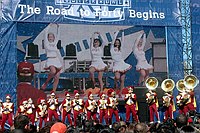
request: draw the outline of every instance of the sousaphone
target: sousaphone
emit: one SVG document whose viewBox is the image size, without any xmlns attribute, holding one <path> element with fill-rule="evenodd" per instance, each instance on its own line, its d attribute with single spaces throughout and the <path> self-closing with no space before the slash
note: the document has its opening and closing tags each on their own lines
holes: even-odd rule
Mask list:
<svg viewBox="0 0 200 133">
<path fill-rule="evenodd" d="M 174 89 L 175 85 L 174 81 L 171 79 L 166 79 L 162 82 L 161 87 L 165 92 L 170 92 Z"/>
<path fill-rule="evenodd" d="M 186 89 L 186 87 L 184 83 L 184 79 L 180 79 L 178 82 L 177 80 L 176 87 L 179 92 L 184 92 Z"/>
<path fill-rule="evenodd" d="M 146 79 L 145 83 L 146 87 L 150 90 L 155 90 L 158 86 L 158 80 L 154 77 L 148 77 L 150 78 Z"/>
<path fill-rule="evenodd" d="M 193 90 L 199 83 L 199 81 L 196 76 L 192 75 L 189 75 L 185 77 L 184 80 L 184 85 L 185 85 L 187 89 L 192 89 Z"/>
</svg>

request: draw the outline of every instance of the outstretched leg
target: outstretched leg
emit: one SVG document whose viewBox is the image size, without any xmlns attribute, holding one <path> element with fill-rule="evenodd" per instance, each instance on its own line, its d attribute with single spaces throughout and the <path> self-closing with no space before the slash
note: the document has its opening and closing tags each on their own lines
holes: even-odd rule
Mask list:
<svg viewBox="0 0 200 133">
<path fill-rule="evenodd" d="M 94 87 L 96 83 L 95 80 L 94 74 L 95 72 L 95 68 L 94 67 L 90 67 L 89 70 L 89 74 L 90 78 L 93 83 Z"/>
<path fill-rule="evenodd" d="M 53 90 L 56 91 L 59 81 L 60 73 L 61 69 L 57 69 L 57 71 L 54 77 Z"/>
<path fill-rule="evenodd" d="M 46 90 L 46 87 L 50 80 L 55 76 L 56 72 L 56 68 L 53 66 L 51 66 L 49 67 L 50 71 L 48 75 L 48 77 L 44 84 L 43 84 L 41 88 L 44 90 L 45 88 Z"/>
<path fill-rule="evenodd" d="M 103 76 L 103 71 L 99 71 L 98 74 L 98 79 L 100 86 L 101 93 L 103 90 L 103 84 L 104 86 L 102 78 Z"/>
</svg>

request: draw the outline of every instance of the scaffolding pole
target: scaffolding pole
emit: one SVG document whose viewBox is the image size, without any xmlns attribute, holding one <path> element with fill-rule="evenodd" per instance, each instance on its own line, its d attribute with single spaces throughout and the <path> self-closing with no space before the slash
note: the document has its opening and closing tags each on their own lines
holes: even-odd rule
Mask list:
<svg viewBox="0 0 200 133">
<path fill-rule="evenodd" d="M 179 1 L 181 14 L 182 31 L 182 35 L 183 49 L 183 54 L 184 70 L 184 75 L 187 76 L 185 75 L 190 75 L 192 72 L 192 52 L 191 35 L 191 21 L 190 4 L 190 0 L 181 0 Z"/>
</svg>

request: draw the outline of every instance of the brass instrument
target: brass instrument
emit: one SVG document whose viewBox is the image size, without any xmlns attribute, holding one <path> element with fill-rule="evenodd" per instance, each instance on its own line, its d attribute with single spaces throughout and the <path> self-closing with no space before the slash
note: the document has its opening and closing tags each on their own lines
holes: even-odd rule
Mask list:
<svg viewBox="0 0 200 133">
<path fill-rule="evenodd" d="M 68 112 L 71 110 L 71 106 L 70 102 L 72 101 L 68 101 L 68 103 L 66 107 L 63 109 L 67 110 L 65 111 Z"/>
<path fill-rule="evenodd" d="M 100 108 L 103 109 L 104 109 L 105 106 L 106 108 L 106 104 L 104 100 L 103 99 L 100 105 Z"/>
<path fill-rule="evenodd" d="M 192 75 L 189 75 L 185 77 L 184 80 L 184 85 L 185 85 L 187 89 L 192 89 L 193 90 L 199 83 L 199 81 L 196 76 Z"/>
<path fill-rule="evenodd" d="M 163 106 L 168 107 L 170 106 L 170 98 L 168 96 L 164 96 L 163 99 L 164 99 L 163 102 Z"/>
<path fill-rule="evenodd" d="M 172 92 L 175 86 L 175 82 L 171 79 L 166 79 L 161 83 L 161 87 L 164 92 Z M 166 96 L 163 96 L 163 106 L 168 107 L 169 107 L 170 103 L 170 98 L 167 94 Z"/>
<path fill-rule="evenodd" d="M 113 99 L 112 104 L 113 102 L 113 104 L 112 108 L 116 110 L 117 109 L 117 105 L 118 105 L 117 99 Z"/>
<path fill-rule="evenodd" d="M 146 103 L 151 104 L 153 102 L 154 98 L 154 94 L 152 93 L 147 94 L 148 98 L 146 99 Z"/>
<path fill-rule="evenodd" d="M 186 85 L 185 87 L 184 80 L 182 79 L 180 80 L 176 83 L 176 87 L 179 92 L 184 92 L 186 89 Z"/>
<path fill-rule="evenodd" d="M 93 100 L 91 104 L 91 106 L 92 106 L 90 111 L 93 112 L 95 112 L 97 108 L 97 103 Z"/>
<path fill-rule="evenodd" d="M 170 92 L 174 89 L 175 85 L 174 81 L 171 79 L 166 79 L 162 82 L 161 87 L 163 90 L 163 91 L 168 92 Z"/>
<path fill-rule="evenodd" d="M 148 77 L 150 78 L 146 79 L 145 83 L 146 87 L 150 90 L 155 90 L 157 88 L 158 84 L 158 80 L 154 77 Z"/>
<path fill-rule="evenodd" d="M 47 105 L 40 105 L 42 106 L 42 110 L 40 114 L 41 117 L 44 117 L 47 113 Z"/>
<path fill-rule="evenodd" d="M 179 80 L 176 84 L 176 86 L 177 90 L 181 93 L 179 94 L 181 98 L 179 99 L 181 100 L 177 101 L 176 105 L 177 103 L 177 107 L 178 105 L 179 107 L 183 105 L 189 100 L 189 96 L 186 92 L 186 90 L 188 90 L 186 86 L 185 85 L 185 81 L 183 79 Z"/>
</svg>

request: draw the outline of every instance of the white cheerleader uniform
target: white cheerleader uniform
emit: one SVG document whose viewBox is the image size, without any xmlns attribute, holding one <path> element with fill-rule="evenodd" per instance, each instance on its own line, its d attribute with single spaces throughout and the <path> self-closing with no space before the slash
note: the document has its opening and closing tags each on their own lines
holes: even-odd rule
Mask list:
<svg viewBox="0 0 200 133">
<path fill-rule="evenodd" d="M 49 69 L 50 66 L 53 66 L 57 68 L 62 68 L 63 64 L 62 66 L 62 57 L 59 50 L 57 48 L 57 44 L 58 40 L 56 38 L 57 38 L 55 35 L 55 38 L 54 42 L 50 43 L 47 38 L 47 34 L 48 36 L 47 32 L 46 35 L 44 43 L 44 47 L 46 52 L 47 58 L 45 66 L 45 69 Z"/>
<path fill-rule="evenodd" d="M 92 38 L 90 48 L 92 60 L 91 65 L 88 67 L 94 67 L 96 71 L 104 71 L 107 66 L 103 61 L 102 59 L 103 55 L 104 46 L 106 45 L 103 44 L 103 42 L 101 46 L 96 48 L 94 47 L 93 46 L 93 42 L 95 38 L 93 36 Z"/>
<path fill-rule="evenodd" d="M 113 61 L 114 61 L 113 66 L 113 72 L 120 72 L 124 73 L 129 70 L 130 70 L 132 66 L 129 64 L 124 62 L 124 61 L 121 50 L 117 50 L 119 49 L 114 47 L 114 42 L 117 36 L 118 32 L 116 32 L 114 36 L 113 41 L 111 46 L 111 50 L 110 50 Z"/>
<path fill-rule="evenodd" d="M 133 52 L 137 60 L 136 70 L 138 71 L 142 69 L 147 70 L 152 70 L 153 68 L 153 66 L 148 63 L 145 56 L 145 52 L 143 51 L 146 41 L 146 34 L 144 34 L 142 45 L 139 50 L 138 47 L 139 46 L 137 46 L 139 42 L 140 37 L 141 39 L 142 33 L 138 38 L 138 39 L 134 45 L 134 47 Z"/>
</svg>

